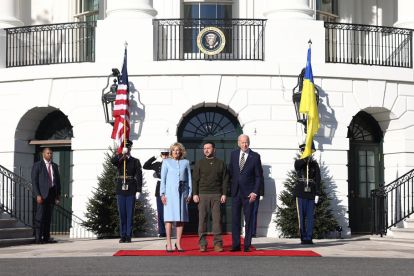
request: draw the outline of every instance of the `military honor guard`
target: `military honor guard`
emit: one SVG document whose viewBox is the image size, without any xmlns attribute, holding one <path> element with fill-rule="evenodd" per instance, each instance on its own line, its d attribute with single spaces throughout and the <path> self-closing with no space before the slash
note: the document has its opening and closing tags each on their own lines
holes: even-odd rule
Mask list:
<svg viewBox="0 0 414 276">
<path fill-rule="evenodd" d="M 300 235 L 301 239 L 301 244 L 313 244 L 312 240 L 314 220 L 314 212 L 315 206 L 318 202 L 320 193 L 320 188 L 321 176 L 319 166 L 317 162 L 311 159 L 311 156 L 305 158 L 296 160 L 294 165 L 299 179 L 294 192 L 294 197 L 296 197 L 296 201 L 298 213 Z M 302 143 L 299 147 L 302 155 L 306 145 Z"/>
<path fill-rule="evenodd" d="M 152 157 L 144 163 L 143 168 L 146 170 L 153 170 L 155 173 L 158 180 L 156 186 L 155 195 L 157 202 L 158 229 L 159 237 L 166 237 L 166 232 L 164 220 L 164 206 L 162 202 L 160 194 L 161 172 L 162 162 L 163 160 L 168 158 L 169 154 L 168 150 L 163 150 L 159 156 L 161 157 L 161 161 L 156 161 L 158 155 Z"/>
<path fill-rule="evenodd" d="M 134 216 L 136 199 L 139 199 L 142 189 L 142 175 L 141 164 L 139 160 L 131 156 L 132 141 L 127 140 L 125 149 L 124 147 L 121 153 L 113 157 L 111 161 L 113 165 L 117 167 L 119 176 L 117 183 L 116 190 L 120 222 L 120 234 L 121 238 L 118 242 L 123 243 L 128 242 L 130 244 L 134 225 Z M 124 169 L 124 161 L 127 163 Z M 125 178 L 124 175 L 124 170 L 125 172 Z"/>
</svg>

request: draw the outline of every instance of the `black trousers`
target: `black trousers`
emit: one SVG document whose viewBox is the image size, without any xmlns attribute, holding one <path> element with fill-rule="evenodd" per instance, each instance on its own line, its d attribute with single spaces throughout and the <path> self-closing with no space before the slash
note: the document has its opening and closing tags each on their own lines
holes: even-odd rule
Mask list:
<svg viewBox="0 0 414 276">
<path fill-rule="evenodd" d="M 42 204 L 37 203 L 37 209 L 36 213 L 35 222 L 35 238 L 38 240 L 42 240 L 42 233 L 44 240 L 50 240 L 50 227 L 52 216 L 53 209 L 56 203 L 56 195 L 55 188 L 53 187 L 49 189 L 49 193 L 47 198 L 43 200 Z M 36 202 L 38 200 L 35 198 Z"/>
</svg>

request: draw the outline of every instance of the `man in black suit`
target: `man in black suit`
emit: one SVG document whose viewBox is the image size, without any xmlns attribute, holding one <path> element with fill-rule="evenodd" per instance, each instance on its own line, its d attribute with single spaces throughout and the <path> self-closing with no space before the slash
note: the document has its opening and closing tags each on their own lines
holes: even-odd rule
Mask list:
<svg viewBox="0 0 414 276">
<path fill-rule="evenodd" d="M 43 151 L 43 159 L 35 163 L 32 169 L 32 174 L 33 196 L 37 202 L 37 208 L 35 220 L 35 244 L 48 243 L 57 243 L 50 238 L 50 226 L 54 205 L 59 204 L 60 200 L 61 189 L 59 172 L 57 164 L 51 161 L 52 157 L 52 150 L 46 147 Z M 42 238 L 42 229 L 43 231 L 43 241 Z"/>
<path fill-rule="evenodd" d="M 241 134 L 238 139 L 238 144 L 241 150 L 236 150 L 231 153 L 229 168 L 229 172 L 231 181 L 232 211 L 232 247 L 231 252 L 241 251 L 240 231 L 241 227 L 241 209 L 243 206 L 245 221 L 245 231 L 244 252 L 250 252 L 250 247 L 252 238 L 254 202 L 260 193 L 261 188 L 263 181 L 263 172 L 260 155 L 249 148 L 250 142 L 248 135 Z"/>
</svg>

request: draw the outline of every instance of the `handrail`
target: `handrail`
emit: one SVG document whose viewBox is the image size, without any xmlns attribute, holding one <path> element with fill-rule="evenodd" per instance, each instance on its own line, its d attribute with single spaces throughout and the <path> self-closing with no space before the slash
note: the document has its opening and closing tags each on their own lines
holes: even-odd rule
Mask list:
<svg viewBox="0 0 414 276">
<path fill-rule="evenodd" d="M 172 18 L 168 19 L 154 19 L 156 45 L 157 49 L 156 59 L 159 61 L 170 60 L 256 60 L 264 61 L 264 40 L 266 19 L 242 19 L 234 18 L 230 19 L 212 18 L 189 19 L 181 18 Z M 198 41 L 198 36 L 208 27 L 218 28 L 221 33 L 219 36 L 226 41 L 224 47 L 216 53 L 209 54 L 199 48 L 201 41 Z"/>
<path fill-rule="evenodd" d="M 414 213 L 414 169 L 385 186 L 381 185 L 378 189 L 371 190 L 371 233 L 374 234 L 386 235 L 388 230 L 392 227 L 395 227 L 399 223 Z"/>
<path fill-rule="evenodd" d="M 15 67 L 51 64 L 90 62 L 95 62 L 95 29 L 97 25 L 97 21 L 88 21 L 86 22 L 74 22 L 55 24 L 36 25 L 12 28 L 6 28 L 6 67 Z"/>
<path fill-rule="evenodd" d="M 330 22 L 324 22 L 326 42 L 325 40 L 326 63 L 337 63 L 358 64 L 382 66 L 410 68 L 413 68 L 412 57 L 412 30 L 410 29 L 368 25 Z"/>
<path fill-rule="evenodd" d="M 0 165 L 0 209 L 7 213 L 12 217 L 19 219 L 23 224 L 34 229 L 35 223 L 36 201 L 33 197 L 32 188 L 32 183 L 23 178 Z M 57 235 L 60 234 L 68 234 L 69 229 L 81 226 L 84 221 L 83 220 L 59 205 L 56 205 L 53 214 L 51 228 L 51 234 Z"/>
</svg>

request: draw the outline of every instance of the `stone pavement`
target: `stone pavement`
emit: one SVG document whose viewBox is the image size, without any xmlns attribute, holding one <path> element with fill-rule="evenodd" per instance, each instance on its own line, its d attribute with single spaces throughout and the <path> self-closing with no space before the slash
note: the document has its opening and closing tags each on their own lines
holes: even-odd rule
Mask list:
<svg viewBox="0 0 414 276">
<path fill-rule="evenodd" d="M 292 250 L 312 250 L 324 257 L 387 258 L 414 258 L 414 242 L 396 242 L 389 238 L 380 238 L 376 236 L 367 235 L 354 237 L 350 239 L 333 239 L 315 240 L 315 245 L 300 245 L 298 239 L 258 238 L 253 239 L 252 243 L 257 249 Z M 0 259 L 7 258 L 36 258 L 59 257 L 90 257 L 111 256 L 119 250 L 165 250 L 166 239 L 154 237 L 134 238 L 130 244 L 122 244 L 118 243 L 118 239 L 71 239 L 66 236 L 53 236 L 59 242 L 55 244 L 46 244 L 38 245 L 34 244 L 15 246 L 0 248 Z"/>
</svg>

